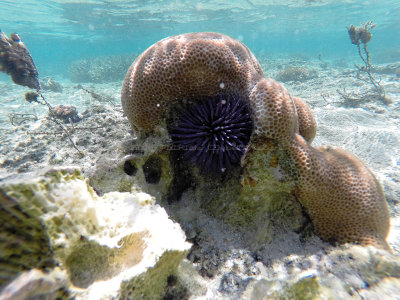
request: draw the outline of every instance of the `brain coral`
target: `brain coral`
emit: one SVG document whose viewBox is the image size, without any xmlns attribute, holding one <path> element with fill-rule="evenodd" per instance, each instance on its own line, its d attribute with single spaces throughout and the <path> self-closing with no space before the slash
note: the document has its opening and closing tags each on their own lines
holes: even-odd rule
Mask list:
<svg viewBox="0 0 400 300">
<path fill-rule="evenodd" d="M 300 98 L 292 97 L 280 83 L 265 77 L 259 64 L 248 48 L 240 42 L 222 34 L 214 33 L 190 33 L 167 38 L 156 43 L 136 59 L 128 71 L 123 84 L 121 97 L 123 109 L 136 133 L 152 133 L 156 126 L 165 126 L 169 111 L 178 103 L 189 101 L 198 101 L 202 98 L 223 95 L 239 95 L 249 106 L 254 127 L 252 134 L 259 139 L 274 140 L 288 155 L 295 166 L 295 176 L 297 184 L 295 191 L 297 197 L 310 216 L 317 234 L 326 241 L 353 242 L 387 247 L 386 239 L 389 228 L 389 217 L 388 208 L 381 187 L 370 170 L 355 157 L 337 148 L 323 147 L 316 149 L 310 144 L 316 133 L 316 124 L 310 108 Z"/>
<path fill-rule="evenodd" d="M 298 173 L 297 189 L 296 194 L 302 204 L 306 209 L 312 220 L 316 232 L 323 240 L 338 242 L 355 242 L 389 248 L 385 240 L 390 226 L 388 207 L 381 186 L 369 168 L 354 156 L 339 148 L 326 146 L 315 149 L 302 137 L 296 134 L 288 149 L 289 155 L 294 159 Z"/>
<path fill-rule="evenodd" d="M 217 94 L 228 92 L 232 94 L 241 94 L 248 99 L 250 91 L 256 81 L 263 77 L 263 73 L 261 67 L 249 49 L 238 41 L 227 36 L 215 33 L 199 33 L 195 34 L 185 34 L 164 39 L 156 43 L 137 58 L 127 72 L 123 85 L 121 98 L 124 111 L 136 132 L 141 131 L 150 133 L 161 120 L 171 103 L 184 99 L 197 99 L 198 97 L 213 96 Z"/>
</svg>

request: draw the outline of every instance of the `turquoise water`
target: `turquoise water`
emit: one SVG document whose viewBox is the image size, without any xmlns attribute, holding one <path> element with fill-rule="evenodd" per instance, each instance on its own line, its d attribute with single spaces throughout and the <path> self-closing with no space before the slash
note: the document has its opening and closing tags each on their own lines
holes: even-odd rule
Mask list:
<svg viewBox="0 0 400 300">
<path fill-rule="evenodd" d="M 351 24 L 358 25 L 362 22 L 372 21 L 378 25 L 373 31 L 374 36 L 369 46 L 374 62 L 392 62 L 400 59 L 400 40 L 398 36 L 400 29 L 400 2 L 396 0 L 379 1 L 375 0 L 349 0 L 345 1 L 325 0 L 284 1 L 270 0 L 257 0 L 231 1 L 227 0 L 207 1 L 178 0 L 174 1 L 126 1 L 122 0 L 96 1 L 78 1 L 8 0 L 0 2 L 0 27 L 5 33 L 17 32 L 28 46 L 41 76 L 59 74 L 64 76 L 71 61 L 86 57 L 107 55 L 139 53 L 157 41 L 168 36 L 192 31 L 214 31 L 230 35 L 243 41 L 255 54 L 273 58 L 280 57 L 284 58 L 293 55 L 303 55 L 316 59 L 320 53 L 326 60 L 351 59 L 357 56 L 354 46 L 350 43 L 346 28 Z"/>
<path fill-rule="evenodd" d="M 182 0 L 169 1 L 153 0 L 0 0 L 0 29 L 8 35 L 17 32 L 29 50 L 39 72 L 41 99 L 26 98 L 31 88 L 13 83 L 9 75 L 0 72 L 0 213 L 12 211 L 2 189 L 20 181 L 28 199 L 18 199 L 20 191 L 10 193 L 10 199 L 18 201 L 46 226 L 43 231 L 51 241 L 64 290 L 77 299 L 119 299 L 120 283 L 147 269 L 165 249 L 173 249 L 187 240 L 195 244 L 181 268 L 195 293 L 203 293 L 205 297 L 190 299 L 246 299 L 241 295 L 253 295 L 252 299 L 268 299 L 267 293 L 282 293 L 282 299 L 292 299 L 296 290 L 314 293 L 314 284 L 321 284 L 321 295 L 332 295 L 339 299 L 390 299 L 400 292 L 400 0 L 224 0 L 204 1 Z M 122 109 L 121 104 L 121 87 L 126 73 L 134 58 L 156 42 L 169 36 L 200 31 L 219 32 L 240 40 L 254 53 L 267 77 L 279 81 L 284 88 L 275 87 L 272 80 L 257 83 L 272 84 L 265 94 L 249 86 L 238 92 L 246 97 L 242 104 L 221 106 L 227 102 L 222 100 L 214 112 L 210 106 L 216 98 L 201 103 L 204 97 L 196 99 L 177 82 L 171 83 L 149 76 L 152 84 L 137 85 L 147 94 L 157 95 L 151 87 L 154 83 L 167 92 L 153 103 L 132 103 L 133 109 Z M 353 154 L 370 168 L 382 186 L 390 210 L 391 228 L 386 239 L 396 257 L 383 256 L 374 250 L 349 252 L 343 247 L 336 250 L 313 234 L 311 218 L 306 217 L 307 210 L 295 200 L 296 191 L 310 184 L 314 186 L 301 194 L 320 189 L 314 182 L 322 182 L 321 190 L 333 191 L 326 198 L 327 210 L 334 204 L 338 179 L 354 198 L 380 189 L 374 184 L 364 189 L 366 172 L 355 158 L 346 158 L 334 146 Z M 224 135 L 242 134 L 244 129 L 251 146 L 231 174 L 219 160 L 218 168 L 222 173 L 217 176 L 198 171 L 201 167 L 182 160 L 185 154 L 174 154 L 173 135 L 177 136 L 186 116 L 192 114 L 195 100 L 214 116 L 223 111 L 235 122 L 220 126 L 222 117 L 208 125 L 195 123 L 193 135 L 204 136 L 204 127 L 211 133 L 224 126 Z M 31 247 L 31 222 L 26 228 L 2 218 L 0 261 L 0 299 L 28 299 L 25 289 L 12 281 L 14 275 L 38 266 L 20 266 L 28 256 L 25 249 L 38 249 L 37 244 Z M 146 118 L 152 118 L 152 104 L 158 107 L 167 104 L 166 115 L 157 120 L 155 134 L 136 136 L 127 118 L 135 109 L 145 107 Z M 372 30 L 373 38 L 367 43 L 372 66 L 365 67 L 356 46 L 351 43 L 347 28 L 352 24 L 357 26 L 370 21 L 377 25 Z M 141 269 L 110 275 L 103 255 L 94 248 L 93 253 L 80 245 L 100 241 L 119 241 L 109 253 L 123 253 L 107 261 L 112 268 L 127 259 L 126 267 L 138 258 Z M 317 132 L 312 144 L 303 140 L 294 125 L 306 122 L 297 120 L 300 98 L 310 107 L 317 124 Z M 252 135 L 250 116 L 268 131 L 269 119 L 280 118 L 288 135 L 272 140 L 273 136 L 263 132 Z M 266 117 L 261 111 L 248 115 L 237 106 L 248 103 L 259 110 L 257 102 L 262 102 L 261 109 L 280 103 L 286 104 L 282 118 L 268 107 Z M 86 179 L 60 183 L 54 170 L 59 168 L 68 173 L 79 168 Z M 17 297 L 3 298 L 4 278 L 9 270 L 11 275 L 9 279 Z M 71 256 L 79 255 L 82 248 L 82 270 L 68 269 Z M 374 207 L 374 203 L 365 205 L 352 200 L 341 208 Z M 141 238 L 150 245 L 142 254 L 141 242 L 131 247 L 131 239 Z M 31 282 L 38 282 L 37 291 L 45 293 L 48 282 L 35 279 Z M 219 82 L 221 96 L 232 96 L 224 82 Z M 300 140 L 306 145 L 297 158 L 293 154 Z M 178 101 L 166 97 L 170 88 L 179 95 Z M 89 288 L 76 280 L 86 276 L 91 280 Z M 170 284 L 171 273 L 165 285 L 180 292 L 180 285 Z M 55 178 L 54 185 L 40 179 L 49 170 L 46 176 Z M 295 169 L 291 163 L 304 160 L 304 168 Z M 201 85 L 199 68 L 194 77 Z M 166 220 L 177 222 L 171 230 Z M 155 198 L 158 213 L 151 206 Z M 253 98 L 258 92 L 265 97 Z M 169 131 L 176 120 L 177 127 Z M 382 200 L 376 191 L 376 201 Z M 25 244 L 25 229 L 29 238 Z"/>
</svg>

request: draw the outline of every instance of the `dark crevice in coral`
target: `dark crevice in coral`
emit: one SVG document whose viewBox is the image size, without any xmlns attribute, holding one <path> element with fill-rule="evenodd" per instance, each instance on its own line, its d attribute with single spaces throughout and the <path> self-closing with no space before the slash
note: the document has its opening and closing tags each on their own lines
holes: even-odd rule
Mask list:
<svg viewBox="0 0 400 300">
<path fill-rule="evenodd" d="M 187 288 L 181 284 L 176 276 L 172 274 L 168 276 L 167 280 L 167 284 L 166 291 L 162 299 L 165 300 L 184 300 L 188 299 L 190 295 Z"/>
<path fill-rule="evenodd" d="M 125 173 L 126 174 L 130 176 L 135 176 L 137 172 L 138 169 L 137 168 L 133 162 L 132 160 L 127 160 L 124 162 L 123 169 Z"/>
<path fill-rule="evenodd" d="M 300 235 L 300 241 L 303 243 L 305 243 L 307 239 L 314 235 L 314 230 L 312 222 L 310 217 L 303 206 L 301 205 L 304 222 L 303 222 L 301 227 L 297 230 L 293 230 Z M 297 197 L 296 196 L 296 201 L 298 201 Z"/>
<path fill-rule="evenodd" d="M 173 179 L 169 187 L 167 195 L 167 203 L 170 204 L 179 200 L 184 192 L 190 188 L 194 188 L 196 185 L 189 170 L 186 165 L 181 158 L 182 154 L 181 151 L 175 151 L 171 150 L 169 156 L 171 164 L 173 168 Z"/>
<path fill-rule="evenodd" d="M 161 178 L 162 172 L 161 160 L 158 156 L 154 155 L 151 155 L 145 163 L 142 168 L 143 170 L 146 182 L 152 184 L 158 184 Z"/>
</svg>

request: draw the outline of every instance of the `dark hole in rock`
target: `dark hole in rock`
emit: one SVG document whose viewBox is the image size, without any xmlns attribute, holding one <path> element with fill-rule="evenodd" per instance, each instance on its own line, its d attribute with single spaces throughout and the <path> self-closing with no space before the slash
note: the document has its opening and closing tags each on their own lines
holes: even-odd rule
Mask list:
<svg viewBox="0 0 400 300">
<path fill-rule="evenodd" d="M 125 173 L 126 174 L 130 176 L 135 176 L 137 172 L 137 168 L 134 163 L 130 160 L 126 160 L 124 163 L 123 169 Z"/>
<path fill-rule="evenodd" d="M 189 169 L 187 165 L 181 158 L 182 154 L 181 151 L 170 151 L 170 161 L 173 168 L 173 172 L 174 174 L 172 182 L 168 190 L 167 199 L 167 203 L 170 204 L 179 200 L 183 193 L 188 189 L 195 186 L 195 184 L 191 175 Z"/>
<path fill-rule="evenodd" d="M 167 285 L 170 286 L 175 286 L 177 284 L 177 280 L 176 276 L 172 275 L 169 275 L 167 279 Z"/>
<path fill-rule="evenodd" d="M 154 155 L 153 154 L 146 162 L 143 166 L 143 170 L 146 182 L 151 184 L 155 184 L 159 183 L 161 176 L 162 172 L 161 167 L 161 162 L 160 158 Z"/>
</svg>

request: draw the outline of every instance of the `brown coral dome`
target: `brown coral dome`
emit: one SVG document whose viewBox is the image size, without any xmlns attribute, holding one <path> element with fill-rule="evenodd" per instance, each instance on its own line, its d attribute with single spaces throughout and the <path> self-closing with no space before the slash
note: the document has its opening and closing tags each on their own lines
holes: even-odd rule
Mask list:
<svg viewBox="0 0 400 300">
<path fill-rule="evenodd" d="M 222 94 L 243 94 L 248 99 L 249 91 L 259 79 L 263 77 L 263 73 L 261 67 L 249 49 L 242 43 L 230 37 L 216 33 L 189 33 L 167 38 L 156 43 L 137 58 L 128 71 L 123 84 L 121 97 L 123 109 L 135 131 L 151 132 L 157 124 L 161 122 L 170 104 L 185 99 L 190 100 Z"/>
<path fill-rule="evenodd" d="M 323 240 L 342 243 L 347 242 L 355 242 L 387 248 L 386 238 L 390 227 L 388 207 L 381 187 L 371 170 L 357 158 L 344 150 L 334 147 L 324 146 L 316 149 L 310 146 L 299 134 L 295 138 L 290 148 L 290 155 L 295 161 L 298 173 L 297 196 L 306 209 L 312 220 L 316 232 Z"/>
<path fill-rule="evenodd" d="M 196 102 L 203 98 L 221 95 L 237 95 L 248 104 L 254 128 L 250 134 L 254 135 L 258 141 L 273 141 L 286 152 L 289 160 L 293 162 L 295 169 L 287 171 L 295 177 L 297 183 L 294 193 L 310 216 L 317 234 L 326 241 L 351 242 L 388 248 L 386 241 L 390 222 L 388 207 L 381 186 L 371 171 L 360 160 L 348 153 L 337 148 L 327 147 L 313 148 L 311 143 L 316 133 L 316 123 L 311 110 L 305 102 L 299 98 L 291 96 L 281 84 L 272 79 L 264 77 L 261 67 L 249 49 L 239 41 L 219 33 L 189 33 L 167 38 L 156 43 L 137 58 L 128 71 L 122 87 L 122 107 L 136 133 L 152 133 L 157 126 L 165 127 L 168 112 L 177 103 L 181 101 Z"/>
</svg>

